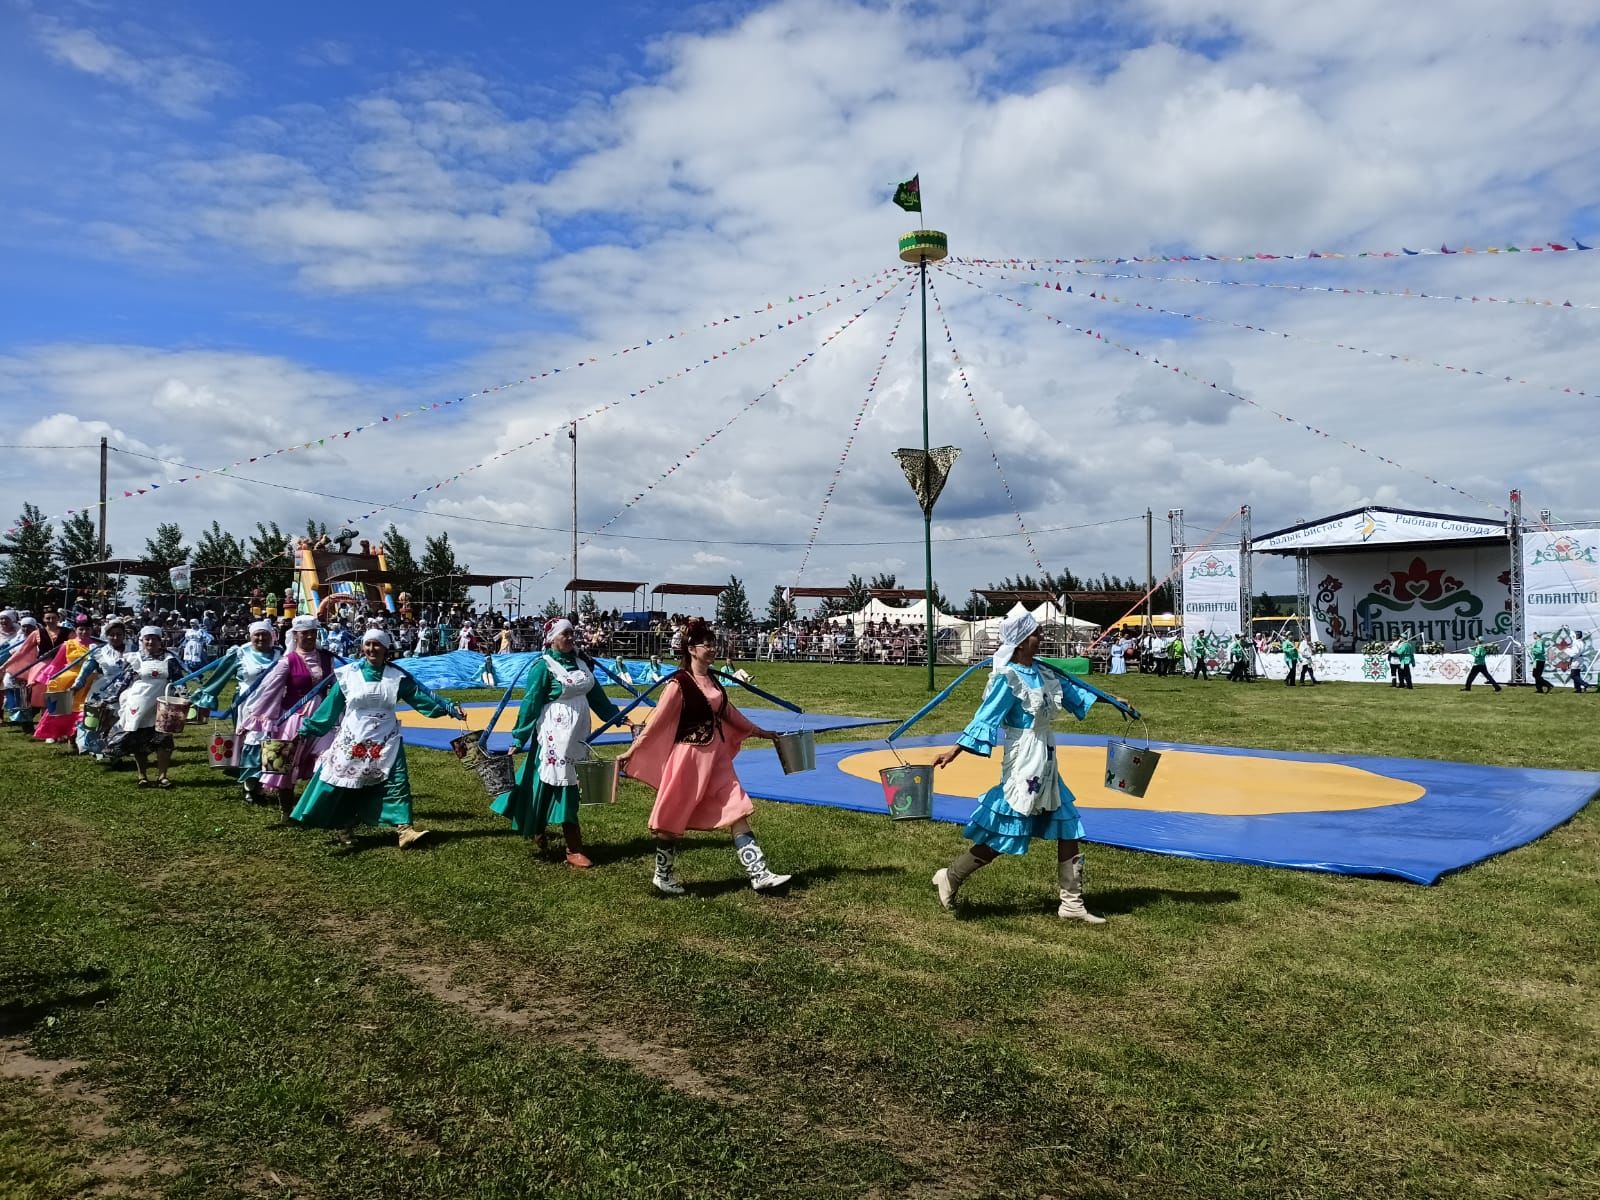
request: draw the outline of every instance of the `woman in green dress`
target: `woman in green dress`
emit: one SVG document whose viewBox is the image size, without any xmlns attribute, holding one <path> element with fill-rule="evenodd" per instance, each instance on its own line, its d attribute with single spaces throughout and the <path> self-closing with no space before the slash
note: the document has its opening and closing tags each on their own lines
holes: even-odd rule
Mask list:
<svg viewBox="0 0 1600 1200">
<path fill-rule="evenodd" d="M 584 853 L 579 813 L 580 795 L 574 763 L 589 756 L 590 711 L 609 721 L 619 715 L 617 708 L 595 680 L 592 661 L 576 652 L 574 628 L 565 618 L 548 621 L 544 635 L 545 653 L 532 663 L 523 682 L 523 698 L 512 735 L 514 744 L 525 751 L 513 789 L 497 797 L 490 807 L 495 814 L 508 817 L 517 833 L 533 838 L 541 854 L 548 848 L 546 828 L 560 823 L 565 841 L 565 862 L 571 867 L 584 870 L 593 864 Z"/>
<path fill-rule="evenodd" d="M 354 827 L 359 824 L 395 826 L 401 850 L 415 846 L 428 832 L 413 827 L 408 773 L 397 710 L 402 701 L 428 717 L 448 716 L 465 719 L 460 706 L 422 689 L 410 675 L 389 664 L 391 636 L 381 629 L 369 629 L 362 639 L 362 659 L 335 670 L 333 687 L 316 712 L 300 726 L 300 736 L 314 738 L 336 731 L 333 741 L 318 759 L 317 767 L 290 818 L 307 826 L 337 830 L 342 844 L 354 844 Z"/>
</svg>

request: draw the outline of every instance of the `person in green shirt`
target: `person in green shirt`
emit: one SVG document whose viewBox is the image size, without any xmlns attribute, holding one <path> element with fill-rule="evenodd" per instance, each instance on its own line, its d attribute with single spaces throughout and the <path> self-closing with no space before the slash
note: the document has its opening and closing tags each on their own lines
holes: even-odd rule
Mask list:
<svg viewBox="0 0 1600 1200">
<path fill-rule="evenodd" d="M 1195 658 L 1195 663 L 1192 673 L 1192 678 L 1198 679 L 1203 678 L 1209 679 L 1209 672 L 1207 660 L 1211 649 L 1210 640 L 1206 632 L 1202 631 L 1194 636 L 1192 652 Z"/>
<path fill-rule="evenodd" d="M 565 862 L 576 870 L 591 867 L 592 861 L 584 854 L 579 813 L 580 794 L 574 763 L 589 757 L 590 712 L 608 721 L 620 715 L 615 704 L 595 680 L 593 661 L 577 653 L 572 623 L 563 618 L 548 621 L 544 634 L 545 652 L 531 664 L 523 681 L 523 698 L 512 735 L 515 746 L 532 752 L 525 754 L 512 789 L 494 799 L 490 810 L 511 820 L 513 828 L 525 837 L 532 837 L 541 854 L 547 849 L 547 826 L 561 824 L 565 841 Z"/>
<path fill-rule="evenodd" d="M 1413 690 L 1412 668 L 1415 662 L 1415 648 L 1410 636 L 1406 633 L 1393 645 L 1396 662 L 1396 679 L 1395 686 L 1408 690 Z"/>
<path fill-rule="evenodd" d="M 1545 677 L 1548 654 L 1548 645 L 1544 634 L 1536 634 L 1529 651 L 1533 664 L 1533 678 L 1536 694 L 1553 691 L 1554 687 Z"/>
<path fill-rule="evenodd" d="M 1185 655 L 1185 647 L 1181 632 L 1175 634 L 1167 649 L 1169 664 L 1169 673 L 1182 674 Z"/>
<path fill-rule="evenodd" d="M 1470 651 L 1474 661 L 1462 691 L 1470 691 L 1474 680 L 1480 675 L 1491 684 L 1497 694 L 1502 688 L 1492 677 L 1486 665 L 1486 659 L 1492 648 L 1485 640 L 1485 636 L 1480 633 Z"/>
<path fill-rule="evenodd" d="M 1286 637 L 1282 643 L 1282 651 L 1287 670 L 1285 684 L 1290 687 L 1296 686 L 1296 679 L 1298 672 L 1298 650 L 1295 642 L 1291 639 Z"/>
<path fill-rule="evenodd" d="M 1234 634 L 1229 646 L 1229 655 L 1231 662 L 1228 680 L 1238 682 L 1247 682 L 1248 654 L 1244 638 L 1238 634 Z"/>
<path fill-rule="evenodd" d="M 304 826 L 337 830 L 340 843 L 353 845 L 356 824 L 389 825 L 397 828 L 401 850 L 412 847 L 427 834 L 412 826 L 411 793 L 397 709 L 404 702 L 429 717 L 449 716 L 465 719 L 460 706 L 420 687 L 412 676 L 389 663 L 391 636 L 381 629 L 368 629 L 362 640 L 362 659 L 335 670 L 328 696 L 300 728 L 301 737 L 317 738 L 335 731 L 334 740 L 318 759 L 317 767 L 290 818 Z"/>
</svg>

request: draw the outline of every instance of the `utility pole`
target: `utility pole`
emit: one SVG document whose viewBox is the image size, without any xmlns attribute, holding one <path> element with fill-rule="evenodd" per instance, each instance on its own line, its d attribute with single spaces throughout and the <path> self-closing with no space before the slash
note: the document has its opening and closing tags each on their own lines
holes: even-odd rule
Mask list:
<svg viewBox="0 0 1600 1200">
<path fill-rule="evenodd" d="M 1151 509 L 1147 507 L 1145 515 L 1146 544 L 1147 590 L 1145 602 L 1145 630 L 1148 637 L 1152 626 L 1153 592 L 1155 588 L 1153 573 L 1153 515 Z"/>
<path fill-rule="evenodd" d="M 577 599 L 576 582 L 578 578 L 578 456 L 577 423 L 575 419 L 569 425 L 568 434 L 571 444 L 572 534 L 571 557 L 571 579 L 575 582 L 569 593 L 569 612 L 575 612 L 577 608 Z"/>
<path fill-rule="evenodd" d="M 97 560 L 104 561 L 107 553 L 106 530 L 108 493 L 108 440 L 103 435 L 100 440 L 98 533 L 97 540 Z M 106 578 L 103 570 L 97 576 L 97 590 L 103 603 L 106 584 Z"/>
</svg>

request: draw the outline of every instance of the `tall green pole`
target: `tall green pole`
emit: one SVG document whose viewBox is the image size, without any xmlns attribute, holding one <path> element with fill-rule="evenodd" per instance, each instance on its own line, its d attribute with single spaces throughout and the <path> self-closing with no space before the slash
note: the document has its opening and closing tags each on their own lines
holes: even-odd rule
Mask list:
<svg viewBox="0 0 1600 1200">
<path fill-rule="evenodd" d="M 925 637 L 927 653 L 927 688 L 931 693 L 935 688 L 936 643 L 932 596 L 934 586 L 931 543 L 931 504 L 924 509 L 925 557 Z M 927 308 L 927 258 L 919 259 L 919 273 L 921 293 L 922 357 L 922 443 L 924 472 L 931 472 L 929 414 Z"/>
</svg>

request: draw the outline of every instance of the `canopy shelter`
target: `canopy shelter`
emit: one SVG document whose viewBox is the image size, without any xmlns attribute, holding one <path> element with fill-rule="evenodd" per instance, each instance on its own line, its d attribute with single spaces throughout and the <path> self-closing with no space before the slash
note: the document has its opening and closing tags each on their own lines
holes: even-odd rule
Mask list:
<svg viewBox="0 0 1600 1200">
<path fill-rule="evenodd" d="M 84 572 L 147 577 L 158 577 L 167 575 L 168 567 L 142 560 L 129 558 L 112 558 L 108 559 L 68 565 L 67 570 L 73 572 Z"/>
<path fill-rule="evenodd" d="M 808 598 L 815 599 L 838 599 L 845 598 L 851 595 L 851 589 L 839 586 L 814 586 L 810 587 L 794 587 L 787 590 L 792 599 Z"/>
<path fill-rule="evenodd" d="M 1143 603 L 1145 593 L 1138 591 L 1121 591 L 1100 590 L 1096 591 L 1070 591 L 1065 594 L 1069 616 L 1086 619 L 1102 627 L 1117 622 L 1126 616 L 1133 616 L 1130 610 Z"/>
<path fill-rule="evenodd" d="M 612 580 L 578 577 L 568 581 L 564 590 L 571 598 L 572 606 L 576 608 L 578 596 L 583 593 L 618 594 L 626 594 L 633 597 L 632 607 L 636 609 L 642 608 L 646 586 L 646 581 L 632 581 Z"/>
<path fill-rule="evenodd" d="M 728 588 L 729 584 L 667 583 L 655 584 L 650 590 L 652 594 L 650 609 L 665 611 L 666 607 L 662 597 L 684 597 L 717 598 Z"/>
<path fill-rule="evenodd" d="M 373 560 L 367 560 L 357 565 L 353 560 L 340 569 L 330 571 L 324 578 L 327 583 L 345 582 L 350 583 L 373 584 L 390 582 L 392 576 Z M 449 575 L 429 578 L 450 578 Z M 494 581 L 498 582 L 500 577 L 494 577 Z"/>
<path fill-rule="evenodd" d="M 464 572 L 452 572 L 419 579 L 418 585 L 425 597 L 430 587 L 463 588 L 486 587 L 489 593 L 487 607 L 492 610 L 494 606 L 493 590 L 496 585 L 521 577 L 517 575 Z M 346 572 L 330 574 L 329 581 L 345 581 L 366 584 L 386 583 L 391 579 L 390 574 L 374 563 L 370 565 L 351 566 Z"/>
<path fill-rule="evenodd" d="M 1020 602 L 1031 610 L 1041 604 L 1054 603 L 1057 597 L 1046 591 L 1020 589 L 973 589 L 973 594 L 981 596 L 989 608 L 996 610 L 1002 610 Z"/>
</svg>

